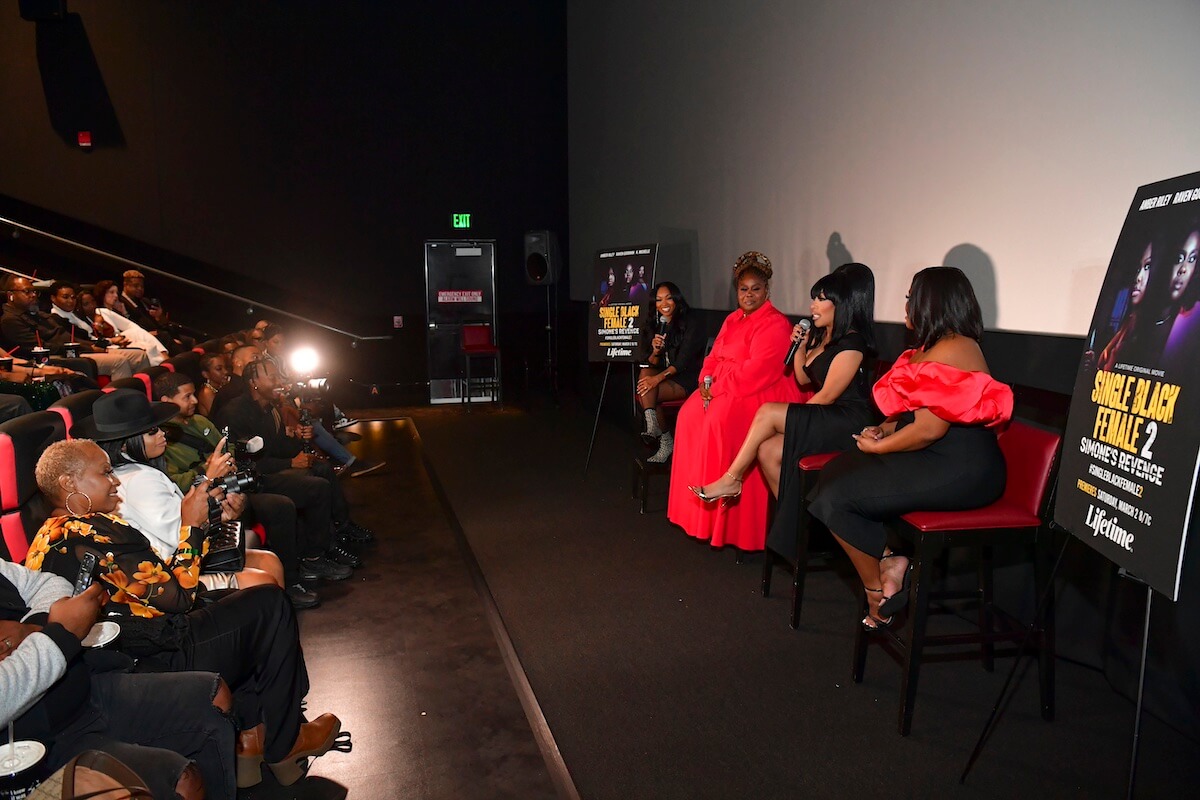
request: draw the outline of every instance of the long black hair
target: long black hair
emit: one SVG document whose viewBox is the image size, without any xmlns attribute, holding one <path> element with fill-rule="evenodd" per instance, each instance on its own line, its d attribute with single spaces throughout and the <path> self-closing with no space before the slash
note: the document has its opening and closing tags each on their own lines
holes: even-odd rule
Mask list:
<svg viewBox="0 0 1200 800">
<path fill-rule="evenodd" d="M 97 443 L 107 454 L 114 469 L 125 463 L 137 463 L 153 467 L 166 474 L 166 463 L 165 454 L 152 459 L 147 457 L 144 442 L 143 433 L 139 433 L 127 438 Z"/>
<path fill-rule="evenodd" d="M 962 271 L 955 267 L 935 266 L 921 270 L 914 276 L 906 307 L 920 349 L 928 349 L 949 333 L 965 336 L 979 341 L 983 334 L 982 312 L 970 281 Z"/>
<path fill-rule="evenodd" d="M 863 338 L 869 352 L 875 351 L 874 325 L 874 275 L 868 266 L 858 263 L 850 263 L 842 266 L 817 281 L 811 288 L 810 296 L 813 300 L 822 297 L 832 302 L 836 309 L 833 329 L 830 333 L 830 346 L 851 331 L 859 333 Z M 813 349 L 820 343 L 815 329 L 810 335 L 808 347 Z"/>
</svg>

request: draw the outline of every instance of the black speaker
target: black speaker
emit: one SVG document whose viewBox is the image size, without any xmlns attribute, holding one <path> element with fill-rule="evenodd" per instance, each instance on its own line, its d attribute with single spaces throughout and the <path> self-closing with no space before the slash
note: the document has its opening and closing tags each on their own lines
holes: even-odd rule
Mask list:
<svg viewBox="0 0 1200 800">
<path fill-rule="evenodd" d="M 525 269 L 526 282 L 531 285 L 550 285 L 556 282 L 560 267 L 560 258 L 556 236 L 552 231 L 532 231 L 526 233 L 524 237 Z"/>
</svg>

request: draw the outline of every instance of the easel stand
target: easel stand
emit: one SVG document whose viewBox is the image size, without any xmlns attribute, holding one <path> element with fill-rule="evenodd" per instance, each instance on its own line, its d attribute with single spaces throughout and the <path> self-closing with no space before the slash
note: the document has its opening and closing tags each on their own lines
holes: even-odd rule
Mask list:
<svg viewBox="0 0 1200 800">
<path fill-rule="evenodd" d="M 586 477 L 592 455 L 595 440 L 599 421 L 606 393 L 607 385 L 612 365 L 612 361 L 606 362 L 606 368 L 598 403 L 584 468 L 584 476 Z"/>
<path fill-rule="evenodd" d="M 1134 725 L 1126 799 L 1131 800 L 1134 794 L 1137 761 L 1139 750 L 1140 729 L 1143 709 L 1144 690 L 1153 594 L 1153 590 L 1146 582 L 1122 568 L 1118 575 L 1146 587 L 1146 608 L 1144 622 Z"/>
</svg>

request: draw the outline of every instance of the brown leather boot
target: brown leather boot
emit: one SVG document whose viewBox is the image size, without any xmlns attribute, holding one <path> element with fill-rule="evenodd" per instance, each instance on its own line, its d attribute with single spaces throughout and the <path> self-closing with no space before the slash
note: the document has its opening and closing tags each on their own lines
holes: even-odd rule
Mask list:
<svg viewBox="0 0 1200 800">
<path fill-rule="evenodd" d="M 280 784 L 286 786 L 292 785 L 304 775 L 307 767 L 304 758 L 323 755 L 333 746 L 337 737 L 341 730 L 341 721 L 335 716 L 326 712 L 313 721 L 302 724 L 297 740 L 288 755 L 280 762 L 268 764 Z"/>
<path fill-rule="evenodd" d="M 239 732 L 235 747 L 237 770 L 237 785 L 238 789 L 253 787 L 262 781 L 261 765 L 263 761 L 263 744 L 265 731 L 264 726 L 261 722 L 255 727 Z"/>
</svg>

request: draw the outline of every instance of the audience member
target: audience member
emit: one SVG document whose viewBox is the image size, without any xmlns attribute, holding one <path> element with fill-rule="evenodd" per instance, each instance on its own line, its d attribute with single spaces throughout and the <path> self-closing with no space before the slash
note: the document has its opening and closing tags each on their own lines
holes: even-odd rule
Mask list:
<svg viewBox="0 0 1200 800">
<path fill-rule="evenodd" d="M 226 356 L 222 353 L 206 353 L 201 358 L 200 362 L 201 374 L 204 379 L 204 383 L 196 394 L 196 398 L 198 405 L 197 410 L 203 416 L 211 416 L 213 404 L 217 394 L 229 381 L 229 370 Z"/>
<path fill-rule="evenodd" d="M 119 335 L 109 339 L 96 336 L 92 325 L 77 315 L 77 287 L 69 282 L 57 281 L 49 289 L 51 302 L 50 315 L 69 336 L 70 340 L 87 358 L 89 353 L 102 353 L 125 360 L 128 364 L 128 371 L 122 369 L 121 374 L 104 372 L 102 368 L 99 374 L 109 374 L 114 378 L 124 377 L 146 369 L 151 365 L 144 350 L 128 347 L 129 340 Z"/>
<path fill-rule="evenodd" d="M 134 674 L 132 659 L 106 651 L 103 658 L 86 658 L 81 642 L 96 621 L 106 593 L 99 582 L 72 598 L 72 584 L 62 578 L 0 560 L 0 727 L 12 723 L 15 739 L 33 739 L 47 745 L 45 768 L 54 771 L 85 750 L 100 750 L 120 759 L 146 781 L 154 797 L 206 797 L 233 800 L 236 791 L 233 758 L 235 730 L 228 716 L 234 702 L 227 685 L 211 672 Z"/>
<path fill-rule="evenodd" d="M 252 361 L 244 370 L 247 392 L 234 399 L 219 412 L 218 424 L 228 427 L 231 436 L 240 440 L 260 436 L 264 443 L 256 463 L 262 475 L 263 489 L 285 495 L 293 500 L 308 525 L 329 527 L 331 523 L 336 542 L 329 551 L 335 561 L 357 566 L 362 562 L 341 545 L 346 542 L 370 541 L 373 537 L 370 531 L 350 521 L 349 509 L 340 485 L 328 463 L 318 458 L 306 448 L 306 442 L 311 440 L 313 432 L 311 426 L 299 426 L 294 437 L 285 429 L 276 405 L 282 392 L 277 369 L 270 361 Z"/>
<path fill-rule="evenodd" d="M 323 556 L 330 543 L 328 524 L 321 528 L 316 539 L 308 539 L 313 533 L 309 526 L 298 526 L 298 511 L 294 502 L 283 494 L 257 491 L 246 495 L 252 518 L 263 524 L 272 548 L 282 563 L 286 590 L 296 609 L 311 608 L 319 603 L 319 596 L 301 583 L 301 574 L 317 575 L 326 580 L 344 580 L 352 574 L 351 568 L 328 560 Z M 154 380 L 153 391 L 158 400 L 175 405 L 178 415 L 162 425 L 168 437 L 165 455 L 165 472 L 181 491 L 187 491 L 198 476 L 209 475 L 208 464 L 221 450 L 223 437 L 215 424 L 202 415 L 198 414 L 193 385 L 187 377 L 178 373 L 165 373 Z M 225 443 L 227 451 L 233 445 Z"/>
<path fill-rule="evenodd" d="M 26 559 L 27 566 L 74 580 L 86 553 L 98 558 L 97 580 L 109 594 L 108 610 L 122 615 L 122 633 L 115 646 L 140 657 L 142 669 L 147 661 L 173 671 L 202 670 L 217 672 L 233 689 L 233 706 L 241 731 L 237 753 L 239 785 L 251 785 L 261 779 L 258 767 L 265 760 L 281 784 L 290 785 L 304 776 L 303 759 L 328 753 L 340 731 L 340 720 L 328 713 L 304 723 L 301 705 L 309 684 L 294 611 L 284 592 L 269 584 L 238 590 L 197 605 L 200 542 L 196 540 L 199 525 L 207 519 L 207 502 L 187 510 L 179 548 L 167 562 L 160 559 L 142 533 L 114 515 L 120 502 L 118 481 L 102 448 L 87 439 L 52 443 L 40 457 L 36 469 L 37 483 L 54 510 L 33 541 Z"/>
<path fill-rule="evenodd" d="M 142 533 L 160 558 L 169 560 L 179 547 L 183 520 L 190 506 L 201 505 L 208 509 L 210 501 L 219 503 L 222 521 L 238 520 L 247 500 L 244 493 L 227 494 L 219 489 L 205 488 L 234 470 L 233 455 L 215 451 L 207 461 L 198 483 L 181 490 L 165 472 L 166 435 L 161 426 L 179 412 L 174 404 L 161 402 L 152 404 L 143 392 L 120 388 L 95 401 L 92 416 L 72 427 L 71 436 L 95 440 L 108 456 L 115 475 L 120 479 L 119 493 L 123 518 Z M 238 588 L 274 583 L 283 588 L 283 570 L 278 558 L 268 551 L 246 548 L 246 569 L 233 573 L 202 574 L 200 580 L 207 589 Z M 205 554 L 200 557 L 202 567 Z"/>
<path fill-rule="evenodd" d="M 110 281 L 100 281 L 94 286 L 93 299 L 99 301 L 94 310 L 96 330 L 102 332 L 112 331 L 114 335 L 119 334 L 123 336 L 132 344 L 145 350 L 152 365 L 157 365 L 168 356 L 169 352 L 165 345 L 141 326 L 126 317 L 122 311 L 126 310 L 120 300 L 116 285 Z M 87 306 L 82 304 L 80 308 L 86 312 Z"/>
<path fill-rule="evenodd" d="M 129 377 L 134 371 L 128 358 L 111 354 L 86 342 L 76 342 L 80 358 L 62 356 L 71 340 L 71 333 L 57 322 L 55 317 L 39 309 L 37 291 L 30 280 L 10 274 L 6 284 L 8 301 L 0 318 L 0 337 L 6 350 L 16 347 L 21 356 L 32 356 L 35 348 L 44 348 L 56 357 L 56 362 L 67 367 L 83 367 L 91 378 L 100 373 L 114 378 Z M 90 367 L 82 366 L 90 363 Z"/>
</svg>

